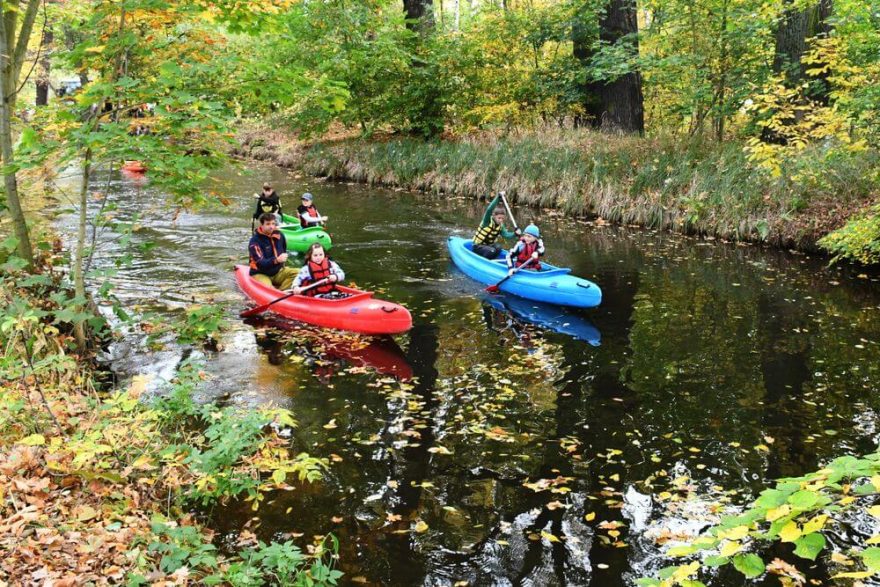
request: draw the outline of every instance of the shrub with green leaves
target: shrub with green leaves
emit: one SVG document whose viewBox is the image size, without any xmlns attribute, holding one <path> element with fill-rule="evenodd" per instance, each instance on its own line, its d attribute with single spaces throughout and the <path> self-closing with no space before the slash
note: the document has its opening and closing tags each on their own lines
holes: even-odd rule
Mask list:
<svg viewBox="0 0 880 587">
<path fill-rule="evenodd" d="M 880 263 L 880 204 L 872 207 L 865 213 L 856 218 L 851 220 L 843 227 L 830 233 L 819 241 L 820 245 L 834 255 L 834 262 L 845 260 L 855 261 L 866 265 Z"/>
<path fill-rule="evenodd" d="M 768 571 L 797 581 L 804 577 L 797 568 L 797 560 L 788 562 L 777 559 L 768 565 L 759 553 L 776 543 L 792 544 L 797 559 L 813 562 L 826 551 L 827 541 L 824 533 L 834 530 L 845 524 L 843 515 L 859 515 L 880 518 L 880 505 L 874 505 L 880 492 L 880 454 L 872 454 L 861 458 L 846 456 L 835 459 L 819 470 L 801 477 L 780 479 L 774 488 L 766 489 L 740 514 L 724 516 L 720 523 L 686 544 L 672 547 L 665 553 L 671 557 L 702 557 L 687 564 L 667 567 L 661 570 L 657 578 L 641 578 L 637 583 L 643 587 L 698 587 L 704 584 L 693 577 L 703 570 L 731 565 L 748 579 L 756 579 Z M 872 545 L 880 544 L 880 533 L 876 533 L 845 555 L 838 553 L 835 561 L 848 565 L 832 578 L 866 578 L 880 573 L 880 548 Z M 851 558 L 859 560 L 862 568 L 854 568 Z"/>
</svg>

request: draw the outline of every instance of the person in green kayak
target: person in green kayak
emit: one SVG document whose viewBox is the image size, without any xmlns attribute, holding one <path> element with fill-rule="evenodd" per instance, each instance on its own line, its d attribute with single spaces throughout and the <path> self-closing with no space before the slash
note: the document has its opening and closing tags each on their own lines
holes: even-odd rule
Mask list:
<svg viewBox="0 0 880 587">
<path fill-rule="evenodd" d="M 262 192 L 253 196 L 258 199 L 256 209 L 253 215 L 253 220 L 258 220 L 262 215 L 267 213 L 276 215 L 276 220 L 280 221 L 282 210 L 279 196 L 276 191 L 272 188 L 270 183 L 265 182 L 262 187 Z"/>
<path fill-rule="evenodd" d="M 293 293 L 299 295 L 305 287 L 327 278 L 327 283 L 305 290 L 304 295 L 325 298 L 339 297 L 341 294 L 335 285 L 346 278 L 344 272 L 336 262 L 329 259 L 321 243 L 312 243 L 305 255 L 306 263 L 299 271 L 293 283 Z"/>
<path fill-rule="evenodd" d="M 274 213 L 263 213 L 259 218 L 260 224 L 254 232 L 249 243 L 249 257 L 250 275 L 257 281 L 265 285 L 274 287 L 281 290 L 289 289 L 297 274 L 296 270 L 285 266 L 288 256 L 286 246 L 286 240 L 283 234 L 277 230 L 277 223 Z"/>
<path fill-rule="evenodd" d="M 504 224 L 506 220 L 505 208 L 499 203 L 503 195 L 499 194 L 491 201 L 473 238 L 472 252 L 489 259 L 496 259 L 502 250 L 502 246 L 496 243 L 497 237 L 508 238 L 521 235 L 519 231 L 510 231 L 505 229 Z"/>
<path fill-rule="evenodd" d="M 328 220 L 328 216 L 321 216 L 317 209 L 313 203 L 313 195 L 307 192 L 302 195 L 302 203 L 297 209 L 300 222 L 302 228 L 321 226 Z"/>
</svg>

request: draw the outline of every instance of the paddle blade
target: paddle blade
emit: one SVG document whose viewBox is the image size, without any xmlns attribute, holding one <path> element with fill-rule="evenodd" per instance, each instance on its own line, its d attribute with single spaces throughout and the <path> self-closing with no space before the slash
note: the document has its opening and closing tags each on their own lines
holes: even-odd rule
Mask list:
<svg viewBox="0 0 880 587">
<path fill-rule="evenodd" d="M 490 285 L 485 288 L 485 291 L 491 293 L 498 293 L 500 292 L 500 288 L 496 285 Z"/>
<path fill-rule="evenodd" d="M 250 317 L 261 313 L 265 311 L 271 304 L 263 304 L 265 305 L 258 306 L 254 308 L 241 312 L 239 316 L 242 318 Z"/>
</svg>

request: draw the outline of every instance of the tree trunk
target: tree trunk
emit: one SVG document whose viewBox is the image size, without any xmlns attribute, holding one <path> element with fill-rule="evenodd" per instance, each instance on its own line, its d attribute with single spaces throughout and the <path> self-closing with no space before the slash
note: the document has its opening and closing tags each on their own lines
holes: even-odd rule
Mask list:
<svg viewBox="0 0 880 587">
<path fill-rule="evenodd" d="M 54 37 L 52 29 L 47 26 L 43 32 L 41 43 L 41 55 L 38 66 L 38 74 L 35 82 L 36 90 L 35 106 L 39 107 L 48 105 L 50 82 L 50 50 Z"/>
<path fill-rule="evenodd" d="M 81 184 L 80 188 L 77 233 L 74 264 L 72 269 L 74 285 L 75 297 L 85 305 L 86 296 L 84 271 L 85 265 L 84 261 L 85 255 L 88 196 L 88 188 L 90 179 L 91 163 L 91 151 L 87 148 L 83 156 Z M 79 321 L 73 331 L 80 351 L 85 351 L 87 344 L 84 322 Z"/>
<path fill-rule="evenodd" d="M 403 0 L 404 9 L 407 21 L 407 28 L 416 32 L 425 33 L 433 29 L 434 25 L 433 3 L 432 0 Z"/>
<path fill-rule="evenodd" d="M 643 98 L 640 72 L 633 71 L 611 81 L 595 82 L 588 85 L 588 90 L 591 95 L 585 105 L 587 113 L 591 115 L 593 126 L 605 130 L 642 134 L 644 130 Z M 600 38 L 604 43 L 613 44 L 626 43 L 631 45 L 628 49 L 634 57 L 638 55 L 636 0 L 610 0 L 600 21 Z"/>
<path fill-rule="evenodd" d="M 411 63 L 411 67 L 416 78 L 420 78 L 419 85 L 423 88 L 422 92 L 423 96 L 421 107 L 418 112 L 413 114 L 409 124 L 412 132 L 421 134 L 427 138 L 440 134 L 443 130 L 443 116 L 439 93 L 434 85 L 430 75 L 424 70 L 425 60 L 420 56 L 424 51 L 422 45 L 423 39 L 433 31 L 435 25 L 432 0 L 404 0 L 403 5 L 407 20 L 406 24 L 407 28 L 417 33 L 416 45 L 413 49 L 413 59 Z"/>
<path fill-rule="evenodd" d="M 34 258 L 28 229 L 19 197 L 13 147 L 12 124 L 13 114 L 16 102 L 21 68 L 26 54 L 27 46 L 40 3 L 40 0 L 29 0 L 19 26 L 18 19 L 22 11 L 17 5 L 14 10 L 9 10 L 5 3 L 0 3 L 2 20 L 0 24 L 0 155 L 2 163 L 6 202 L 11 216 L 15 236 L 18 240 L 17 255 L 26 262 L 28 267 L 33 265 Z"/>
<path fill-rule="evenodd" d="M 636 70 L 614 79 L 587 83 L 584 88 L 584 108 L 588 121 L 593 127 L 608 131 L 643 134 L 644 130 L 644 119 L 643 98 L 640 73 Z M 599 38 L 602 43 L 608 45 L 617 45 L 626 44 L 625 49 L 633 58 L 638 56 L 638 29 L 636 7 L 636 0 L 609 0 L 599 21 Z M 593 54 L 585 34 L 587 28 L 584 23 L 576 23 L 573 29 L 573 55 L 584 63 L 589 62 Z"/>
<path fill-rule="evenodd" d="M 831 32 L 827 21 L 833 10 L 833 0 L 819 0 L 819 2 L 803 10 L 787 9 L 782 16 L 776 32 L 775 51 L 773 66 L 775 72 L 785 74 L 789 84 L 795 85 L 804 77 L 805 69 L 801 60 L 807 48 L 808 39 Z M 794 0 L 788 0 L 786 4 L 791 5 Z"/>
</svg>

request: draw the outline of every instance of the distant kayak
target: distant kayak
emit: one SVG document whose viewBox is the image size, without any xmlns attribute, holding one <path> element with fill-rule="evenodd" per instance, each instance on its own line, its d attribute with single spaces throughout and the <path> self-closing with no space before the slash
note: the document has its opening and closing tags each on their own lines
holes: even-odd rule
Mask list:
<svg viewBox="0 0 880 587">
<path fill-rule="evenodd" d="M 601 302 L 602 296 L 600 288 L 594 283 L 588 280 L 570 275 L 570 269 L 556 267 L 541 260 L 542 269 L 538 271 L 520 270 L 500 286 L 501 291 L 530 300 L 566 306 L 585 308 L 598 306 Z M 507 276 L 506 251 L 502 252 L 496 260 L 490 260 L 478 255 L 471 250 L 472 240 L 451 236 L 447 240 L 448 250 L 453 261 L 458 268 L 472 279 L 488 285 L 496 284 Z"/>
<path fill-rule="evenodd" d="M 593 346 L 600 346 L 601 340 L 601 335 L 598 329 L 588 320 L 556 305 L 550 305 L 504 294 L 486 294 L 482 296 L 485 303 L 495 309 L 508 313 L 521 321 L 558 332 L 586 342 Z"/>
<path fill-rule="evenodd" d="M 138 173 L 143 173 L 147 171 L 146 165 L 140 161 L 134 160 L 125 160 L 122 166 L 122 169 L 128 171 Z"/>
<path fill-rule="evenodd" d="M 269 310 L 287 318 L 323 327 L 374 335 L 404 333 L 412 328 L 412 318 L 410 312 L 401 305 L 373 298 L 372 293 L 338 285 L 338 290 L 351 295 L 341 299 L 325 299 L 302 295 L 292 296 L 271 306 Z M 266 304 L 285 295 L 285 292 L 258 282 L 249 275 L 249 268 L 244 265 L 237 265 L 235 269 L 236 279 L 240 290 L 258 305 Z"/>
<path fill-rule="evenodd" d="M 278 229 L 285 236 L 288 250 L 299 252 L 305 252 L 313 242 L 319 242 L 328 251 L 332 246 L 332 241 L 328 233 L 321 227 L 302 228 L 297 217 L 282 214 L 282 224 Z"/>
</svg>

